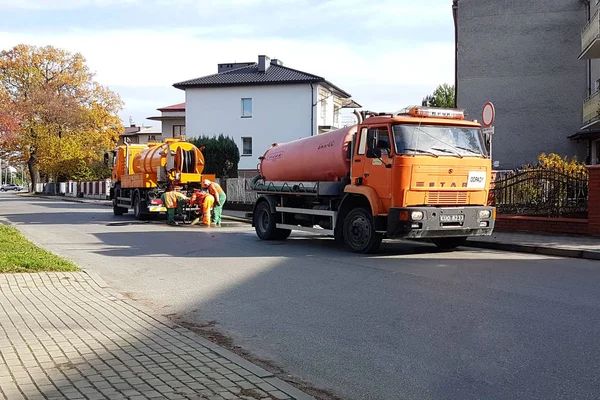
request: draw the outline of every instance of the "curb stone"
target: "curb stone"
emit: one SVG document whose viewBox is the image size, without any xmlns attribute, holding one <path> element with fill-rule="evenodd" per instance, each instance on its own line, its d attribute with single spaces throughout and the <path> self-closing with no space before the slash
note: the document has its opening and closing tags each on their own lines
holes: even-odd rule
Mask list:
<svg viewBox="0 0 600 400">
<path fill-rule="evenodd" d="M 222 219 L 225 219 L 233 221 L 246 223 L 250 223 L 252 222 L 250 219 L 237 217 L 232 216 L 222 215 Z"/>
<path fill-rule="evenodd" d="M 494 242 L 471 240 L 469 239 L 464 247 L 487 248 L 485 249 L 501 250 L 515 252 L 536 254 L 572 258 L 578 258 L 594 260 L 600 260 L 600 251 L 568 249 L 562 248 L 556 248 L 532 245 L 523 245 L 510 243 Z"/>
<path fill-rule="evenodd" d="M 83 269 L 82 267 L 82 272 L 83 272 L 89 276 L 91 280 L 103 289 L 108 289 L 110 288 L 108 284 L 95 272 L 89 269 Z"/>
<path fill-rule="evenodd" d="M 314 397 L 308 395 L 303 392 L 277 377 L 273 377 L 271 378 L 264 378 L 264 381 L 268 383 L 295 399 L 300 400 L 314 400 Z"/>
</svg>

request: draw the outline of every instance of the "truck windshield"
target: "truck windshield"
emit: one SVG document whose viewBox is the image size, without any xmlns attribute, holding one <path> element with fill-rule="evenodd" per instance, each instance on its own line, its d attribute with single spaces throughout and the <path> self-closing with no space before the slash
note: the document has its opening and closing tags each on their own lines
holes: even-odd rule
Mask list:
<svg viewBox="0 0 600 400">
<path fill-rule="evenodd" d="M 477 157 L 487 156 L 487 150 L 480 128 L 452 126 L 426 125 L 403 124 L 401 125 L 394 125 L 392 128 L 396 150 L 396 154 L 430 154 L 440 156 Z"/>
</svg>

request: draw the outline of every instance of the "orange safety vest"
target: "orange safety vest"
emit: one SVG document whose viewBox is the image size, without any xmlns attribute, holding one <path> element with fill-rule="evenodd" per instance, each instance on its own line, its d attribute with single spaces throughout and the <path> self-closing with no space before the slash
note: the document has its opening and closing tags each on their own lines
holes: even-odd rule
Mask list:
<svg viewBox="0 0 600 400">
<path fill-rule="evenodd" d="M 178 192 L 175 191 L 165 192 L 165 207 L 168 208 L 176 208 L 178 205 L 178 198 L 185 199 L 186 199 L 186 196 Z"/>
<path fill-rule="evenodd" d="M 210 184 L 208 188 L 209 192 L 210 193 L 217 199 L 219 198 L 219 194 L 224 192 L 220 185 L 214 182 Z"/>
</svg>

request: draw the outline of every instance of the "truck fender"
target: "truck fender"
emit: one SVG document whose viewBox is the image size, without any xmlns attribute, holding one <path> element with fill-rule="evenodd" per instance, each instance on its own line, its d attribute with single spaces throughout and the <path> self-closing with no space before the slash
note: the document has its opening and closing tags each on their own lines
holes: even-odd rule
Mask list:
<svg viewBox="0 0 600 400">
<path fill-rule="evenodd" d="M 378 196 L 375 190 L 371 187 L 367 186 L 347 185 L 344 190 L 345 193 L 350 194 L 360 195 L 365 197 L 368 201 L 370 205 L 371 209 L 372 215 L 375 216 L 379 215 L 382 209 Z M 350 196 L 345 196 L 340 205 L 340 210 L 342 207 L 349 197 Z"/>
<path fill-rule="evenodd" d="M 256 212 L 256 209 L 258 204 L 265 201 L 268 203 L 271 211 L 274 215 L 276 212 L 277 201 L 278 197 L 277 196 L 267 195 L 263 195 L 258 198 L 254 204 L 253 209 L 253 216 Z M 254 218 L 252 218 L 252 227 L 256 226 L 255 225 L 254 222 Z"/>
</svg>

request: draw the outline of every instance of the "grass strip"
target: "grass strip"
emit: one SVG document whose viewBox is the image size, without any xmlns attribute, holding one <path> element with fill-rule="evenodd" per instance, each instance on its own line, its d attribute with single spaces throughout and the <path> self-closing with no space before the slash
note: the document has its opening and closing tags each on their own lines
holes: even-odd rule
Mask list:
<svg viewBox="0 0 600 400">
<path fill-rule="evenodd" d="M 30 272 L 53 271 L 79 271 L 79 268 L 71 262 L 53 254 L 36 246 L 24 237 L 18 230 L 11 226 L 0 225 L 0 273 L 15 273 Z"/>
</svg>

